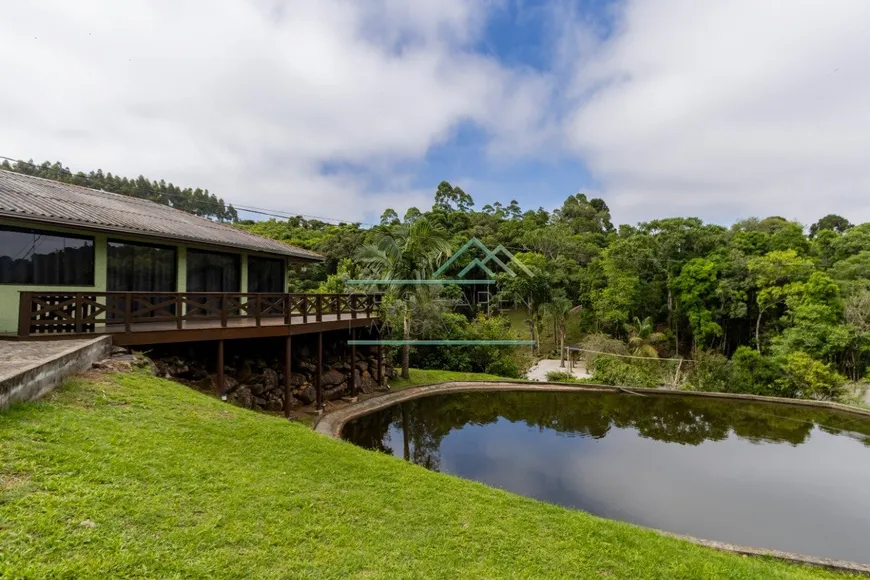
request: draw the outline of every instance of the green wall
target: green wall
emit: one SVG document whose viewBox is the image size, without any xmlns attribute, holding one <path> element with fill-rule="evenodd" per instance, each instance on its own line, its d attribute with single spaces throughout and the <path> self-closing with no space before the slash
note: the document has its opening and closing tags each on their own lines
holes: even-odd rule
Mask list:
<svg viewBox="0 0 870 580">
<path fill-rule="evenodd" d="M 136 236 L 96 233 L 92 231 L 72 228 L 43 225 L 38 223 L 0 219 L 0 225 L 26 227 L 53 232 L 93 236 L 95 241 L 95 284 L 91 286 L 47 286 L 25 285 L 24 286 L 0 284 L 0 333 L 17 333 L 18 327 L 19 295 L 20 291 L 83 291 L 106 292 L 107 248 L 108 239 L 127 241 L 135 241 L 173 246 L 177 248 L 177 292 L 186 292 L 187 248 L 194 248 L 241 254 L 241 287 L 238 291 L 247 291 L 248 269 L 248 252 L 234 252 L 227 248 L 217 248 L 194 244 L 183 244 L 168 242 L 164 239 L 141 236 Z"/>
</svg>

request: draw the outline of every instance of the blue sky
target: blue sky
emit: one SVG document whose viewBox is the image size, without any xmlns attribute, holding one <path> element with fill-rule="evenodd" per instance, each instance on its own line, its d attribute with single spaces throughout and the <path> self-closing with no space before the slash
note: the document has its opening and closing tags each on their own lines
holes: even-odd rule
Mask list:
<svg viewBox="0 0 870 580">
<path fill-rule="evenodd" d="M 76 171 L 98 169 L 204 188 L 236 204 L 270 208 L 288 213 L 373 221 L 384 208 L 428 207 L 441 179 L 462 186 L 480 205 L 516 198 L 524 208 L 554 208 L 578 190 L 605 199 L 617 224 L 686 214 L 727 225 L 742 217 L 780 215 L 809 224 L 828 213 L 840 213 L 854 222 L 869 221 L 870 149 L 870 35 L 866 34 L 870 3 L 865 0 L 814 2 L 738 0 L 442 0 L 426 3 L 409 0 L 224 0 L 204 6 L 166 0 L 79 0 L 10 3 L 0 21 L 0 49 L 28 58 L 6 60 L 5 73 L 16 82 L 0 93 L 0 156 L 60 160 Z"/>
</svg>

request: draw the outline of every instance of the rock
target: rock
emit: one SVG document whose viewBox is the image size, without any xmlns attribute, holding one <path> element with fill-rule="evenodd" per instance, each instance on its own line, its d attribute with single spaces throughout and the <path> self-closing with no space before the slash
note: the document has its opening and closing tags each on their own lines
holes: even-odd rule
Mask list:
<svg viewBox="0 0 870 580">
<path fill-rule="evenodd" d="M 214 392 L 215 388 L 215 380 L 211 376 L 207 376 L 204 378 L 194 382 L 194 387 L 201 391 L 210 392 Z"/>
<path fill-rule="evenodd" d="M 343 362 L 337 362 L 337 363 L 333 365 L 333 368 L 342 372 L 345 373 L 349 372 L 351 368 L 351 365 L 346 362 L 341 361 Z"/>
<path fill-rule="evenodd" d="M 130 354 L 130 350 L 128 348 L 119 346 L 113 346 L 111 350 L 111 356 L 117 356 Z"/>
<path fill-rule="evenodd" d="M 336 400 L 341 398 L 348 393 L 348 388 L 347 383 L 343 383 L 332 387 L 328 389 L 324 389 L 323 393 L 323 397 L 325 401 L 329 401 Z"/>
<path fill-rule="evenodd" d="M 316 391 L 313 385 L 308 385 L 303 387 L 294 392 L 294 395 L 299 399 L 306 405 L 315 402 L 316 398 Z"/>
<path fill-rule="evenodd" d="M 329 371 L 321 376 L 321 384 L 324 389 L 334 386 L 346 381 L 346 377 L 345 374 L 335 369 L 330 369 Z"/>
<path fill-rule="evenodd" d="M 225 373 L 224 378 L 224 387 L 223 394 L 228 394 L 233 392 L 239 389 L 240 385 L 236 379 L 229 375 Z M 249 393 L 250 393 L 250 389 L 246 389 Z"/>
<path fill-rule="evenodd" d="M 91 520 L 90 519 L 86 519 L 79 524 L 79 527 L 91 528 L 95 528 L 97 524 Z"/>
<path fill-rule="evenodd" d="M 246 387 L 240 387 L 229 394 L 227 400 L 232 403 L 247 409 L 253 408 L 254 399 L 250 390 Z"/>
<path fill-rule="evenodd" d="M 263 371 L 263 380 L 266 391 L 271 390 L 277 388 L 279 385 L 279 376 L 277 372 L 270 368 L 268 368 Z"/>
<path fill-rule="evenodd" d="M 367 361 L 363 360 L 358 360 L 355 364 L 356 369 L 360 372 L 368 371 L 369 366 Z"/>
<path fill-rule="evenodd" d="M 256 396 L 262 396 L 266 390 L 265 384 L 258 383 L 257 384 L 249 385 L 251 392 Z"/>
<path fill-rule="evenodd" d="M 283 402 L 278 400 L 271 400 L 266 403 L 264 410 L 272 412 L 279 412 L 283 411 Z"/>
<path fill-rule="evenodd" d="M 293 386 L 300 386 L 308 382 L 308 379 L 304 374 L 292 372 L 290 378 L 290 384 Z"/>
<path fill-rule="evenodd" d="M 365 394 L 369 394 L 375 391 L 378 387 L 377 381 L 367 372 L 361 375 L 359 379 L 359 388 L 361 392 Z"/>
<path fill-rule="evenodd" d="M 264 407 L 268 404 L 268 401 L 264 398 L 258 396 L 254 396 L 253 401 L 257 406 Z"/>
<path fill-rule="evenodd" d="M 303 371 L 307 371 L 308 373 L 312 373 L 316 372 L 317 368 L 314 364 L 304 361 L 300 360 L 297 364 L 298 368 L 302 369 Z"/>
</svg>

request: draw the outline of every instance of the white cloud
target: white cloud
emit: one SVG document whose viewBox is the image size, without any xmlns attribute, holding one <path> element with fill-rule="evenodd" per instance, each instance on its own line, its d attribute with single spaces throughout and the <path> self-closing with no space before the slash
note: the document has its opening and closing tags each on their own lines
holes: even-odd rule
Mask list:
<svg viewBox="0 0 870 580">
<path fill-rule="evenodd" d="M 230 0 L 206 4 L 140 0 L 120 3 L 94 0 L 70 3 L 57 0 L 6 5 L 0 24 L 0 45 L 7 56 L 3 73 L 9 84 L 0 92 L 0 154 L 62 161 L 76 169 L 101 168 L 123 174 L 143 174 L 184 185 L 203 186 L 227 198 L 244 203 L 309 214 L 359 218 L 390 205 L 401 211 L 410 205 L 428 206 L 432 193 L 407 188 L 406 177 L 392 177 L 398 163 L 421 160 L 430 146 L 448 139 L 459 122 L 472 121 L 498 132 L 518 133 L 535 124 L 534 96 L 542 91 L 538 80 L 502 67 L 495 60 L 476 55 L 468 46 L 485 21 L 488 4 L 459 0 L 423 4 L 386 0 L 363 3 L 344 0 L 277 2 Z M 324 173 L 324 164 L 341 168 Z"/>
<path fill-rule="evenodd" d="M 840 212 L 854 220 L 870 220 L 870 208 L 865 201 L 870 185 L 870 39 L 865 26 L 870 20 L 870 3 L 860 0 L 818 2 L 811 0 L 735 0 L 708 2 L 689 0 L 635 1 L 625 2 L 612 37 L 589 48 L 589 34 L 569 37 L 581 46 L 569 94 L 580 101 L 566 121 L 566 144 L 583 159 L 599 182 L 613 211 L 622 222 L 671 215 L 698 215 L 716 221 L 750 215 L 784 215 L 810 223 L 828 212 Z"/>
</svg>

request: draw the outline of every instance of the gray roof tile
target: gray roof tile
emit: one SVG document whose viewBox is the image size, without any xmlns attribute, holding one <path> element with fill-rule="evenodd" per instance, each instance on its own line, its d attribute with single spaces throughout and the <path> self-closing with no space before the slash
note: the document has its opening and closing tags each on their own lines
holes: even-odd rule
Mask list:
<svg viewBox="0 0 870 580">
<path fill-rule="evenodd" d="M 214 222 L 156 202 L 102 191 L 7 171 L 0 169 L 0 216 L 46 223 L 78 226 L 82 228 L 189 242 L 282 255 L 307 260 L 323 260 L 322 256 L 316 253 L 252 234 L 225 224 Z"/>
</svg>

